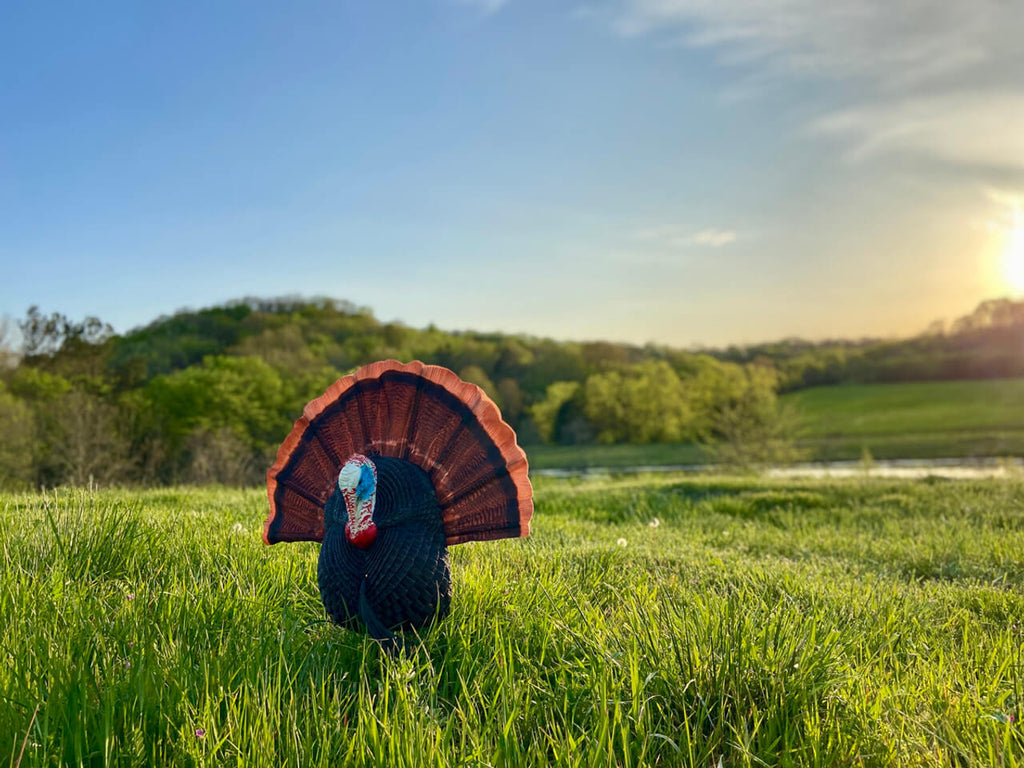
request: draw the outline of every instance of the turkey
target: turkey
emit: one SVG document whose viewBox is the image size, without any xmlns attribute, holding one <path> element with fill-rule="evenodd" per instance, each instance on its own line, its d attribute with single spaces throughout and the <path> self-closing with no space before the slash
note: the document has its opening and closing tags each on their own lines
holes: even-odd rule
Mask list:
<svg viewBox="0 0 1024 768">
<path fill-rule="evenodd" d="M 328 617 L 346 627 L 361 621 L 371 635 L 387 647 L 397 647 L 396 630 L 418 628 L 447 613 L 451 598 L 451 577 L 447 546 L 464 542 L 528 536 L 533 508 L 527 461 L 511 427 L 503 421 L 497 407 L 478 386 L 462 381 L 448 369 L 416 362 L 404 364 L 389 360 L 368 365 L 334 383 L 323 395 L 308 404 L 280 448 L 267 476 L 270 511 L 264 525 L 264 543 L 321 541 L 317 582 Z"/>
</svg>

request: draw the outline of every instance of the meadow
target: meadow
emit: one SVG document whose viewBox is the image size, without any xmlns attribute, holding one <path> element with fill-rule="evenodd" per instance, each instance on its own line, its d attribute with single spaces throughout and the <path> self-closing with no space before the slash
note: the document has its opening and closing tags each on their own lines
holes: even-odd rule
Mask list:
<svg viewBox="0 0 1024 768">
<path fill-rule="evenodd" d="M 801 436 L 905 434 L 970 430 L 1024 430 L 1024 379 L 916 382 L 892 384 L 843 385 L 806 389 L 787 396 L 783 400 L 795 407 L 801 416 Z"/>
<path fill-rule="evenodd" d="M 821 458 L 853 458 L 865 447 L 877 457 L 1005 456 L 1024 454 L 1024 379 L 1004 380 L 921 382 L 894 384 L 848 385 L 813 388 L 788 395 L 782 399 L 796 410 L 800 423 L 798 435 L 804 445 Z"/>
<path fill-rule="evenodd" d="M 392 658 L 361 634 L 327 623 L 316 592 L 316 544 L 264 546 L 259 537 L 267 501 L 260 490 L 63 491 L 0 496 L 0 627 L 0 762 L 7 765 L 492 766 L 1018 765 L 1024 763 L 1022 639 L 1024 628 L 1024 481 L 776 481 L 753 477 L 627 476 L 594 480 L 537 480 L 534 536 L 520 540 L 453 547 L 453 612 Z"/>
<path fill-rule="evenodd" d="M 968 457 L 973 458 L 998 458 L 1024 455 L 1024 379 L 921 382 L 890 384 L 854 384 L 811 388 L 782 396 L 779 400 L 793 411 L 796 419 L 795 438 L 806 460 L 814 461 L 860 460 L 866 452 L 876 459 Z M 703 464 L 709 457 L 696 443 L 673 444 L 549 445 L 530 447 L 531 466 L 538 469 L 598 467 L 614 468 Z"/>
</svg>

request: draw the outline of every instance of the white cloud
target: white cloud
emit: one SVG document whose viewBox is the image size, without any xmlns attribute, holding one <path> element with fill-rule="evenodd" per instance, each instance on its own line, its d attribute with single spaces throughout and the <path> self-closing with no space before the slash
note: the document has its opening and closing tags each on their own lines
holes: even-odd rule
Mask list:
<svg viewBox="0 0 1024 768">
<path fill-rule="evenodd" d="M 460 4 L 473 7 L 485 14 L 489 14 L 494 13 L 504 6 L 507 0 L 457 0 Z"/>
<path fill-rule="evenodd" d="M 666 248 L 685 248 L 695 246 L 703 246 L 717 248 L 735 242 L 738 236 L 735 231 L 710 228 L 695 232 L 686 231 L 675 227 L 658 227 L 641 230 L 635 234 L 638 239 Z"/>
<path fill-rule="evenodd" d="M 597 0 L 589 6 L 624 36 L 668 39 L 688 46 L 714 49 L 721 64 L 737 69 L 745 81 L 815 81 L 836 83 L 828 98 L 851 105 L 812 121 L 811 132 L 848 141 L 845 153 L 849 159 L 863 159 L 890 152 L 925 153 L 948 163 L 1018 169 L 1024 166 L 1024 49 L 1024 3 L 1019 0 L 640 0 Z"/>
<path fill-rule="evenodd" d="M 991 217 L 984 223 L 984 228 L 991 232 L 995 232 L 1004 234 L 1014 230 L 1024 222 L 1024 192 L 1017 192 L 1001 189 L 988 189 L 987 196 L 994 209 L 991 213 Z"/>
<path fill-rule="evenodd" d="M 708 229 L 695 233 L 690 239 L 691 243 L 697 245 L 704 245 L 712 247 L 719 247 L 726 245 L 735 241 L 737 237 L 735 231 L 712 229 Z"/>
<path fill-rule="evenodd" d="M 1019 36 L 1024 17 L 1024 4 L 999 0 L 949 0 L 930 2 L 915 0 L 682 0 L 613 0 L 609 9 L 614 27 L 625 36 L 671 33 L 687 45 L 719 48 L 725 61 L 739 65 L 749 65 L 791 75 L 817 77 L 862 77 L 893 84 L 927 81 L 1009 56 L 1019 57 Z"/>
<path fill-rule="evenodd" d="M 899 151 L 927 154 L 958 165 L 1024 169 L 1024 92 L 999 91 L 995 92 L 955 92 L 928 97 L 881 103 L 849 109 L 826 115 L 814 121 L 810 128 L 813 133 L 842 139 L 848 144 L 847 157 L 852 160 L 862 160 L 877 155 Z"/>
</svg>

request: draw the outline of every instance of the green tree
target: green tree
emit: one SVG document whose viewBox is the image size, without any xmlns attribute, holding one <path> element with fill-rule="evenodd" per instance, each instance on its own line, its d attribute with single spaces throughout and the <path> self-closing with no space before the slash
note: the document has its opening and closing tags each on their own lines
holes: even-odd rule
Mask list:
<svg viewBox="0 0 1024 768">
<path fill-rule="evenodd" d="M 498 396 L 495 401 L 500 403 L 503 417 L 515 428 L 519 424 L 524 408 L 524 399 L 520 387 L 515 379 L 507 377 L 498 381 L 496 387 Z"/>
<path fill-rule="evenodd" d="M 791 463 L 801 457 L 794 438 L 797 422 L 794 411 L 780 406 L 776 395 L 777 379 L 772 369 L 757 365 L 730 366 L 713 374 L 710 368 L 705 374 L 706 378 L 714 375 L 718 382 L 727 382 L 727 387 L 704 400 L 708 407 L 700 440 L 710 457 L 719 463 L 740 468 Z M 706 387 L 709 381 L 705 378 L 701 383 Z"/>
<path fill-rule="evenodd" d="M 555 441 L 556 428 L 560 411 L 575 397 L 581 386 L 578 382 L 570 381 L 559 381 L 548 386 L 544 398 L 530 407 L 530 414 L 537 431 L 542 441 L 548 443 Z"/>
<path fill-rule="evenodd" d="M 28 311 L 25 319 L 19 324 L 22 336 L 23 352 L 26 357 L 52 356 L 67 346 L 87 345 L 94 346 L 101 345 L 112 336 L 113 330 L 109 325 L 92 316 L 86 317 L 84 321 L 74 322 L 61 313 L 53 313 L 48 316 L 42 314 L 36 306 L 32 306 Z"/>
<path fill-rule="evenodd" d="M 202 364 L 153 379 L 132 401 L 137 416 L 136 441 L 153 454 L 147 463 L 163 464 L 162 475 L 176 477 L 189 473 L 189 464 L 196 462 L 217 463 L 205 456 L 197 458 L 196 451 L 209 444 L 217 455 L 227 455 L 228 433 L 232 436 L 232 452 L 242 445 L 252 458 L 253 466 L 268 461 L 297 414 L 291 412 L 287 389 L 277 371 L 260 358 L 207 357 Z M 240 459 L 232 455 L 228 464 L 235 467 Z"/>
<path fill-rule="evenodd" d="M 589 376 L 584 386 L 584 414 L 595 431 L 598 442 L 606 443 L 627 442 L 631 443 L 674 442 L 682 440 L 689 432 L 693 418 L 683 383 L 670 365 L 666 361 L 651 360 L 619 370 Z"/>
<path fill-rule="evenodd" d="M 30 486 L 34 480 L 33 456 L 34 422 L 30 407 L 22 400 L 9 393 L 0 381 L 0 489 L 20 489 Z"/>
<path fill-rule="evenodd" d="M 33 367 L 22 365 L 13 372 L 8 381 L 8 386 L 11 392 L 30 403 L 48 405 L 70 391 L 72 387 L 71 383 L 64 377 L 46 372 Z"/>
<path fill-rule="evenodd" d="M 488 396 L 493 401 L 501 408 L 503 404 L 499 392 L 493 382 L 484 370 L 479 365 L 470 365 L 461 369 L 458 373 L 459 377 L 464 381 L 472 383 L 480 387 Z"/>
<path fill-rule="evenodd" d="M 0 318 L 0 376 L 5 375 L 9 371 L 17 366 L 19 357 L 16 351 L 12 336 L 11 325 L 7 317 Z"/>
<path fill-rule="evenodd" d="M 96 395 L 74 388 L 54 402 L 52 408 L 55 439 L 48 453 L 57 473 L 58 482 L 75 486 L 123 483 L 131 478 L 132 463 L 129 458 L 129 442 L 121 435 L 120 415 L 116 406 L 106 402 Z"/>
<path fill-rule="evenodd" d="M 9 392 L 27 406 L 31 415 L 30 433 L 33 437 L 29 446 L 34 484 L 56 485 L 64 481 L 59 463 L 54 457 L 54 448 L 61 439 L 61 431 L 57 418 L 58 403 L 72 390 L 72 383 L 61 376 L 43 371 L 23 363 L 11 375 L 7 383 Z"/>
</svg>

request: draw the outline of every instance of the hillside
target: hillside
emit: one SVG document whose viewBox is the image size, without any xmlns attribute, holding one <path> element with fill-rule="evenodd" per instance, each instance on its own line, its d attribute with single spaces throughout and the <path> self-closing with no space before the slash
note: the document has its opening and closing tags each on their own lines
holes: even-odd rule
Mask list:
<svg viewBox="0 0 1024 768">
<path fill-rule="evenodd" d="M 84 344 L 92 357 L 101 357 L 107 372 L 124 385 L 132 386 L 199 363 L 209 355 L 253 355 L 279 366 L 328 365 L 341 371 L 382 358 L 421 359 L 456 369 L 476 365 L 494 382 L 510 375 L 527 395 L 537 398 L 554 381 L 582 381 L 593 372 L 653 359 L 669 361 L 679 373 L 693 367 L 695 358 L 703 356 L 740 364 L 755 363 L 775 369 L 783 392 L 830 384 L 1010 378 L 1024 376 L 1024 301 L 1000 299 L 983 302 L 975 311 L 950 323 L 934 322 L 928 332 L 906 339 L 829 340 L 817 342 L 795 339 L 737 347 L 686 350 L 652 345 L 642 346 L 601 341 L 569 342 L 511 334 L 443 331 L 433 327 L 422 329 L 376 320 L 371 310 L 343 300 L 291 298 L 271 299 L 248 298 L 215 307 L 181 311 L 117 336 L 96 317 L 77 323 L 56 312 L 48 317 L 33 308 L 21 323 L 28 361 L 39 365 L 44 357 L 56 357 L 65 370 Z"/>
<path fill-rule="evenodd" d="M 899 441 L 918 430 L 911 421 L 927 423 L 931 431 L 946 429 L 946 412 L 929 411 L 927 388 L 906 396 L 917 409 L 905 424 L 894 399 L 858 401 L 849 388 L 808 389 L 813 385 L 948 380 L 992 381 L 1024 374 L 1024 302 L 990 301 L 949 327 L 903 341 L 821 342 L 784 341 L 771 345 L 700 351 L 600 342 L 567 342 L 498 333 L 452 332 L 380 322 L 369 309 L 333 299 L 248 299 L 162 318 L 120 336 L 96 317 L 78 321 L 32 308 L 20 323 L 22 346 L 0 356 L 0 486 L 133 482 L 259 482 L 277 446 L 304 404 L 345 372 L 377 359 L 421 360 L 447 367 L 485 390 L 517 430 L 521 443 L 583 446 L 704 444 L 716 460 L 774 462 L 793 457 L 789 432 L 777 395 L 785 394 L 805 416 L 804 437 L 819 455 L 860 453 L 864 435 L 848 429 L 808 428 L 807 422 L 850 419 L 848 412 L 889 424 L 871 440 L 888 444 L 885 455 L 916 449 Z M 1000 413 L 981 414 L 990 398 L 963 390 L 969 409 L 956 401 L 941 407 L 966 419 L 958 430 L 972 429 L 983 438 L 1008 426 Z M 973 450 L 957 438 L 948 450 Z M 687 456 L 708 455 L 689 448 Z"/>
</svg>

